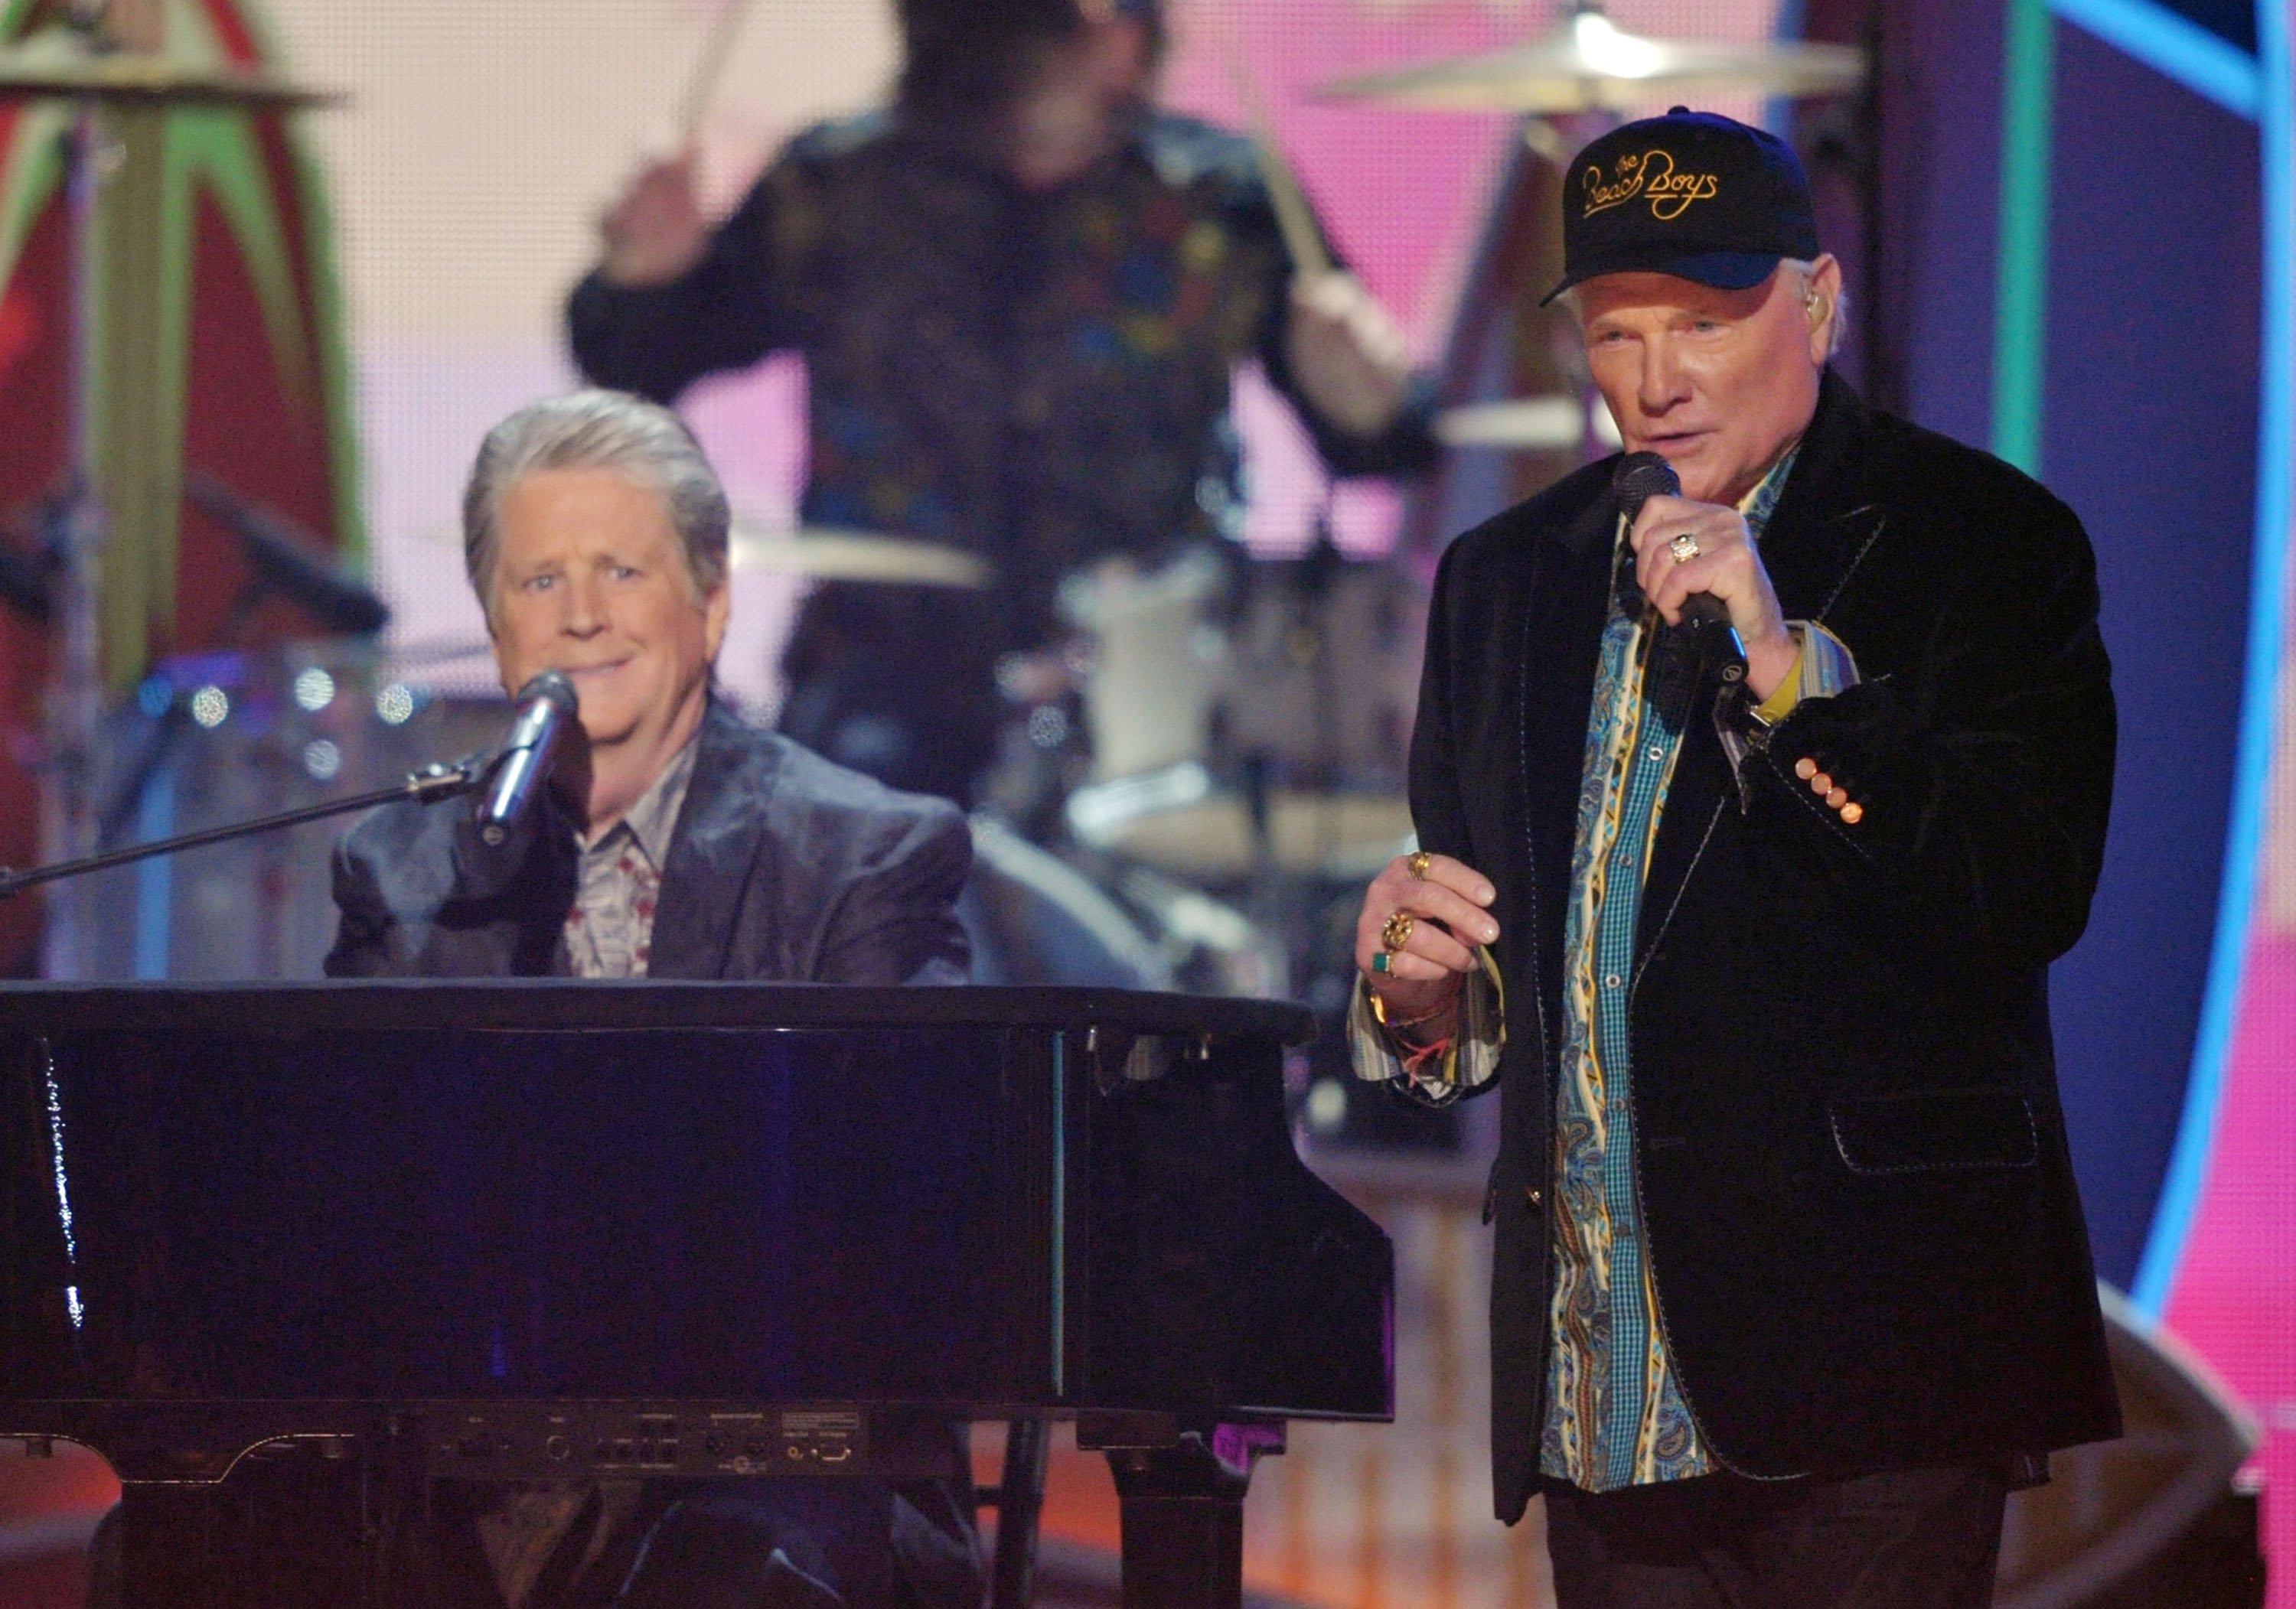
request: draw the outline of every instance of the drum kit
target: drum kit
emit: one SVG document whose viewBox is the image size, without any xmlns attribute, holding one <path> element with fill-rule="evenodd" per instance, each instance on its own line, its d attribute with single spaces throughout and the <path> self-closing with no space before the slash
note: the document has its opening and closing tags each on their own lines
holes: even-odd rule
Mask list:
<svg viewBox="0 0 2296 1609">
<path fill-rule="evenodd" d="M 58 23 L 0 53 L 0 103 L 61 103 L 70 110 L 61 145 L 69 225 L 68 454 L 52 526 L 57 535 L 42 608 L 57 644 L 47 704 L 46 755 L 42 779 L 43 855 L 53 862 L 94 850 L 105 814 L 99 777 L 108 760 L 109 684 L 103 644 L 103 548 L 114 513 L 104 507 L 103 421 L 99 419 L 100 327 L 111 309 L 98 305 L 103 287 L 133 282 L 128 264 L 105 260 L 99 198 L 107 177 L 118 177 L 126 155 L 106 120 L 187 110 L 283 110 L 325 104 L 335 97 L 292 85 L 258 69 L 185 58 L 162 50 L 122 48 L 123 38 L 156 45 L 164 22 L 148 4 L 123 4 L 116 18 L 97 0 L 58 7 Z M 49 976 L 87 976 L 102 933 L 87 890 L 62 885 L 51 892 L 46 911 L 46 971 Z M 113 442 L 113 458 L 148 467 L 165 456 L 153 441 Z M 153 428 L 157 412 L 123 409 L 109 423 L 116 437 Z M 178 486 L 177 464 L 158 480 Z"/>
<path fill-rule="evenodd" d="M 1110 563 L 1068 578 L 1060 597 L 1073 637 L 1005 687 L 1026 749 L 1059 757 L 1059 807 L 1029 837 L 990 821 L 979 832 L 982 877 L 970 914 L 988 973 L 1009 981 L 1061 979 L 1294 993 L 1329 1011 L 1346 1000 L 1344 929 L 1364 878 L 1411 842 L 1403 779 L 1425 617 L 1422 584 L 1400 562 L 1345 559 L 1324 539 L 1304 558 L 1272 562 L 1199 551 L 1152 570 Z M 1548 119 L 1611 118 L 1632 106 L 1721 91 L 1803 97 L 1853 90 L 1865 72 L 1858 51 L 1784 42 L 1735 46 L 1644 37 L 1618 28 L 1590 0 L 1578 0 L 1552 29 L 1507 50 L 1341 78 L 1321 92 L 1335 101 L 1520 115 L 1531 147 L 1560 141 Z M 148 781 L 98 787 L 99 756 L 114 754 L 98 660 L 95 552 L 104 521 L 94 501 L 88 291 L 82 290 L 73 334 L 77 425 L 55 614 L 62 647 L 50 715 L 50 853 L 92 847 L 109 798 L 145 797 Z M 76 109 L 69 151 L 76 275 L 92 278 L 100 108 L 183 106 L 299 107 L 326 99 L 264 74 L 99 46 L 94 28 L 79 25 L 0 53 L 0 101 L 62 101 Z M 248 698 L 277 716 L 245 739 L 265 751 L 248 766 L 322 784 L 308 758 L 332 744 L 337 765 L 406 764 L 407 685 L 354 663 L 281 660 L 271 669 L 234 668 Z M 996 580 L 972 553 L 865 531 L 767 533 L 740 529 L 734 563 L 814 579 L 984 590 Z M 1453 446 L 1575 454 L 1607 422 L 1582 393 L 1466 403 L 1439 415 L 1436 433 Z M 1257 147 L 1283 222 L 1310 265 L 1324 259 L 1300 191 L 1260 117 Z M 683 102 L 688 127 L 710 101 L 742 6 L 726 7 Z M 221 674 L 170 693 L 144 733 L 184 731 L 178 695 L 235 696 Z M 324 674 L 333 695 L 316 710 L 296 702 Z M 351 709 L 357 734 L 318 730 Z M 386 731 L 368 716 L 385 707 L 399 716 Z"/>
<path fill-rule="evenodd" d="M 1405 1134 L 1379 1121 L 1382 1103 L 1349 1101 L 1338 1025 L 1352 987 L 1350 933 L 1364 880 L 1414 840 L 1403 784 L 1426 617 L 1423 584 L 1400 559 L 1348 562 L 1322 539 L 1304 559 L 1226 565 L 1198 553 L 1148 573 L 1118 563 L 1071 576 L 1062 589 L 1087 747 L 1061 810 L 1064 855 L 1135 912 L 1143 891 L 1186 889 L 1228 917 L 1227 973 L 1250 973 L 1235 958 L 1257 955 L 1257 974 L 1314 1006 L 1328 1025 L 1300 1075 L 1329 1085 L 1302 1107 L 1311 1125 L 1394 1143 Z M 1592 0 L 1578 0 L 1548 32 L 1506 50 L 1345 78 L 1323 87 L 1324 98 L 1403 108 L 1517 114 L 1528 149 L 1559 168 L 1570 151 L 1633 109 L 1725 93 L 1800 99 L 1854 92 L 1866 78 L 1865 53 L 1849 46 L 1785 42 L 1730 45 L 1644 37 L 1616 26 Z M 1616 446 L 1611 421 L 1582 384 L 1562 384 L 1548 394 L 1459 402 L 1436 415 L 1435 435 L 1451 449 L 1491 449 L 1529 461 Z M 1248 75 L 1232 59 L 1279 225 L 1303 273 L 1328 263 Z"/>
</svg>

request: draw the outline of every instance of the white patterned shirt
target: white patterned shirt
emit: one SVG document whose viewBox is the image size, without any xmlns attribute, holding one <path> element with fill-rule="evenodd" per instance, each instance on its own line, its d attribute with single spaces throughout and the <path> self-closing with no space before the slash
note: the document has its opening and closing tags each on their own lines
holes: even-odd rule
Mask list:
<svg viewBox="0 0 2296 1609">
<path fill-rule="evenodd" d="M 593 839 L 580 844 L 576 899 L 565 919 L 564 935 L 573 974 L 585 978 L 643 977 L 648 975 L 652 930 L 662 870 L 692 775 L 696 742 L 689 740 L 620 820 Z"/>
</svg>

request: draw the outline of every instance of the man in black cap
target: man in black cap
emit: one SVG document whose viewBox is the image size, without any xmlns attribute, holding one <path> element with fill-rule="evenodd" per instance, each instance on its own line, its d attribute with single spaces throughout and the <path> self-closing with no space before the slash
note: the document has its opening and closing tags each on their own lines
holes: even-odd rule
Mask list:
<svg viewBox="0 0 2296 1609">
<path fill-rule="evenodd" d="M 996 578 L 992 597 L 924 588 L 824 584 L 808 599 L 785 657 L 784 731 L 832 758 L 898 786 L 967 800 L 991 752 L 998 715 L 996 659 L 1047 648 L 1059 629 L 1054 599 L 1064 573 L 1114 555 L 1153 564 L 1182 548 L 1240 535 L 1242 499 L 1229 399 L 1234 367 L 1253 358 L 1295 405 L 1325 463 L 1338 475 L 1401 472 L 1431 466 L 1431 390 L 1414 383 L 1398 332 L 1358 282 L 1344 273 L 1300 274 L 1290 258 L 1249 139 L 1150 107 L 1163 37 L 1160 0 L 898 0 L 906 65 L 891 107 L 797 136 L 726 222 L 712 229 L 697 208 L 689 158 L 648 167 L 604 216 L 603 259 L 572 295 L 568 315 L 576 360 L 592 380 L 668 403 L 700 377 L 793 348 L 807 361 L 810 436 L 803 520 L 964 547 L 987 560 Z"/>
<path fill-rule="evenodd" d="M 1640 470 L 1679 476 L 1675 494 L 1598 462 L 1464 536 L 1446 553 L 1433 606 L 1410 784 L 1421 846 L 1373 882 L 1357 925 L 1357 1067 L 1436 1104 L 1480 1088 L 1503 1090 L 1502 1143 L 1485 1209 L 1496 1221 L 1493 1409 L 1495 1500 L 1511 1523 L 1542 1492 L 1562 1605 L 1978 1605 L 1989 1603 L 2005 1491 L 2045 1476 L 2050 1450 L 2117 1433 L 2118 1415 L 2050 1054 L 2045 972 L 2085 926 L 2105 834 L 2116 728 L 2088 543 L 2071 512 L 1998 461 L 1867 408 L 1826 365 L 1841 324 L 1840 268 L 1816 248 L 1807 178 L 1782 142 L 1726 118 L 1680 110 L 1608 134 L 1576 159 L 1564 190 L 1567 293 L 1581 315 L 1590 369 Z M 1742 662 L 1684 617 L 1719 604 Z"/>
</svg>

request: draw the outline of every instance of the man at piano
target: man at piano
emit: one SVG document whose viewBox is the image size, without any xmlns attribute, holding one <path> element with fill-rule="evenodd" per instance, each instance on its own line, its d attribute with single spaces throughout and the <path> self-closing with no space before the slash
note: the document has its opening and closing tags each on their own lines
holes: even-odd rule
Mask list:
<svg viewBox="0 0 2296 1609">
<path fill-rule="evenodd" d="M 563 975 L 890 984 L 964 982 L 969 952 L 951 903 L 970 870 L 970 839 L 961 815 L 946 804 L 894 792 L 748 723 L 712 692 L 711 668 L 729 617 L 727 501 L 699 445 L 672 412 L 629 396 L 592 389 L 529 405 L 494 428 L 480 448 L 464 502 L 465 568 L 483 608 L 503 686 L 514 690 L 545 669 L 566 674 L 578 693 L 580 743 L 503 846 L 484 846 L 463 811 L 389 805 L 363 819 L 339 850 L 334 878 L 341 926 L 325 969 L 334 976 Z"/>
<path fill-rule="evenodd" d="M 727 498 L 693 437 L 668 410 L 621 393 L 589 389 L 530 404 L 494 427 L 480 449 L 464 502 L 465 559 L 506 691 L 555 669 L 577 688 L 579 723 L 549 784 L 497 846 L 485 845 L 463 806 L 386 805 L 360 821 L 338 850 L 333 877 L 341 924 L 325 968 L 329 976 L 660 977 L 888 985 L 964 983 L 969 951 L 952 903 L 971 870 L 971 839 L 961 814 L 946 802 L 896 792 L 746 723 L 711 690 L 711 668 L 729 617 Z M 467 1580 L 457 1602 L 537 1604 L 969 1605 L 979 1602 L 980 1573 L 969 1505 L 969 1474 L 952 1436 L 948 1480 L 884 1487 L 780 1482 L 687 1490 L 479 1489 L 463 1494 L 468 1526 L 445 1525 L 437 1546 L 451 1573 L 459 1552 Z"/>
</svg>

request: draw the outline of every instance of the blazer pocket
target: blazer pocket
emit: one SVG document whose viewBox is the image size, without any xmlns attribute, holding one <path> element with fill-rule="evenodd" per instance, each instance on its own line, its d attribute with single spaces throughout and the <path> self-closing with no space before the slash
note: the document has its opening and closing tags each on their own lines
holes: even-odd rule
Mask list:
<svg viewBox="0 0 2296 1609">
<path fill-rule="evenodd" d="M 1835 1148 L 1844 1164 L 1856 1175 L 1882 1176 L 1952 1171 L 2026 1169 L 2037 1164 L 2038 1147 L 2038 1128 L 2030 1099 L 2014 1089 L 1973 1088 L 1838 1098 L 1828 1103 L 1828 1119 Z"/>
</svg>

